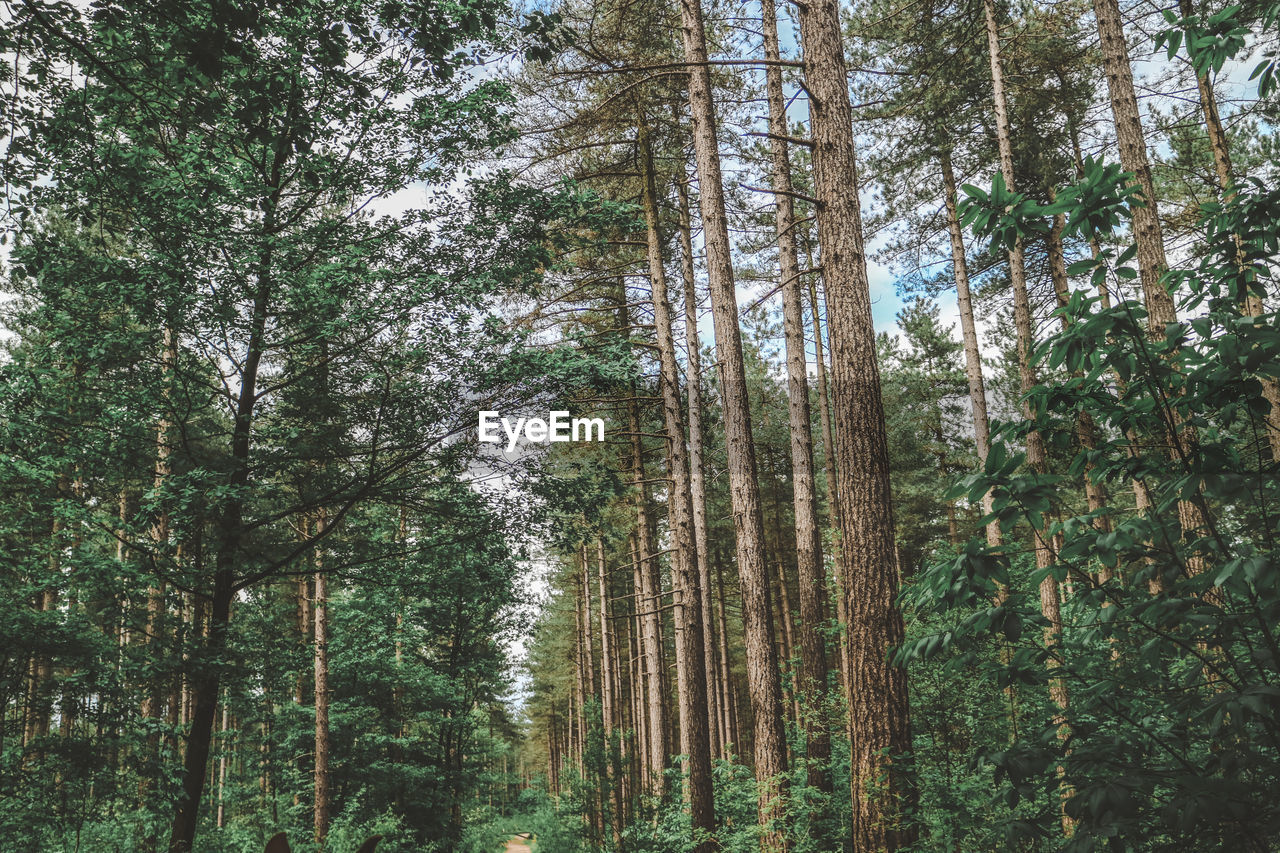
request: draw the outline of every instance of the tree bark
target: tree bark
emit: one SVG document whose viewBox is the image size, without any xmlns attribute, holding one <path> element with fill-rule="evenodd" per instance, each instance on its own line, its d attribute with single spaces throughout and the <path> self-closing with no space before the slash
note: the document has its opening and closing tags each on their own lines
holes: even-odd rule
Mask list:
<svg viewBox="0 0 1280 853">
<path fill-rule="evenodd" d="M 693 829 L 700 839 L 693 849 L 697 853 L 710 853 L 716 846 L 705 659 L 702 592 L 699 582 L 689 471 L 681 406 L 672 314 L 663 264 L 657 193 L 650 136 L 642 117 L 639 132 L 648 264 L 660 369 L 659 380 L 666 440 L 666 461 L 671 480 L 667 503 L 674 550 L 672 561 L 675 599 L 674 622 L 681 753 L 686 757 L 686 790 Z"/>
<path fill-rule="evenodd" d="M 610 616 L 606 556 L 603 539 L 597 538 L 597 581 L 599 604 L 599 626 L 601 641 L 601 673 L 602 723 L 606 756 L 613 775 L 607 781 L 612 791 L 614 813 L 612 823 L 614 847 L 618 848 L 622 844 L 621 830 L 625 826 L 624 801 L 622 785 L 621 758 L 614 741 L 617 672 L 615 656 L 616 637 Z"/>
<path fill-rule="evenodd" d="M 171 828 L 169 853 L 191 853 L 197 825 L 198 813 L 204 790 L 221 678 L 222 657 L 225 651 L 234 595 L 233 574 L 229 564 L 235 558 L 225 549 L 219 556 L 219 565 L 216 569 L 211 600 L 209 631 L 204 650 L 209 662 L 195 670 L 192 677 L 195 698 L 191 727 L 183 763 L 183 790 L 177 805 Z"/>
<path fill-rule="evenodd" d="M 159 578 L 153 578 L 147 590 L 147 612 L 145 641 L 153 657 L 164 654 L 162 643 L 167 613 L 165 582 Z M 162 412 L 156 424 L 156 456 L 153 487 L 157 493 L 163 488 L 171 473 L 171 424 L 167 412 Z M 177 358 L 177 342 L 171 323 L 166 323 L 163 332 L 163 346 L 161 358 L 162 380 L 166 397 L 168 397 Z M 153 677 L 147 686 L 141 706 L 142 718 L 159 720 L 164 703 L 160 679 Z M 158 556 L 163 557 L 169 548 L 170 522 L 168 512 L 162 509 L 153 523 L 150 531 L 152 542 Z M 155 759 L 159 748 L 159 736 L 154 734 L 148 736 L 148 750 Z"/>
<path fill-rule="evenodd" d="M 1226 194 L 1230 193 L 1235 178 L 1233 170 L 1228 137 L 1221 119 L 1211 79 L 1207 73 L 1196 75 L 1199 100 L 1213 156 L 1215 172 L 1220 188 Z M 1265 429 L 1271 450 L 1273 461 L 1280 461 L 1280 382 L 1271 377 L 1259 377 L 1263 392 L 1263 396 L 1270 406 L 1270 417 L 1266 420 Z M 1243 296 L 1246 313 L 1250 316 L 1259 316 L 1266 310 L 1261 297 L 1251 292 Z M 1179 0 L 1180 14 L 1185 18 L 1194 14 L 1193 0 Z"/>
<path fill-rule="evenodd" d="M 815 278 L 810 278 L 808 285 L 813 321 L 819 397 L 819 412 L 825 457 L 824 468 L 828 491 L 830 525 L 833 535 L 833 555 L 836 567 L 831 581 L 834 591 L 837 624 L 841 632 L 847 631 L 848 617 L 843 580 L 840 576 L 838 551 L 843 528 L 837 480 L 838 462 L 836 456 L 831 424 L 826 357 L 824 353 L 820 305 Z M 843 636 L 837 643 L 838 651 L 837 659 L 842 689 L 845 693 L 845 704 L 848 705 L 849 663 L 847 643 Z M 806 247 L 808 267 L 813 270 L 812 250 Z"/>
<path fill-rule="evenodd" d="M 990 446 L 990 431 L 984 378 L 967 268 L 967 259 L 957 207 L 957 191 L 950 153 L 945 150 L 939 155 L 944 187 L 944 194 L 964 349 L 976 451 L 981 463 L 985 465 Z M 993 520 L 985 526 L 988 546 L 997 547 L 1003 543 L 999 523 Z M 989 490 L 983 497 L 983 513 L 990 514 L 992 510 L 992 495 Z"/>
<path fill-rule="evenodd" d="M 216 825 L 221 830 L 225 825 L 225 790 L 230 751 L 226 739 L 229 728 L 229 710 L 225 701 L 222 708 L 220 731 L 224 740 L 220 745 L 221 754 L 218 766 L 218 779 Z"/>
<path fill-rule="evenodd" d="M 663 641 L 662 636 L 662 591 L 656 561 L 649 544 L 651 524 L 645 485 L 646 479 L 638 406 L 634 399 L 629 404 L 633 482 L 636 488 L 635 509 L 637 522 L 636 537 L 638 552 L 637 566 L 641 583 L 641 595 L 637 600 L 641 623 L 645 670 L 647 717 L 649 726 L 647 739 L 648 755 L 649 791 L 659 795 L 664 794 L 670 724 L 666 706 Z"/>
<path fill-rule="evenodd" d="M 897 850 L 914 843 L 916 831 L 905 821 L 916 800 L 915 786 L 904 757 L 911 751 L 906 670 L 889 664 L 889 652 L 904 640 L 903 620 L 896 604 L 898 577 L 888 466 L 888 450 L 864 250 L 851 112 L 837 0 L 811 0 L 799 9 L 806 86 L 810 94 L 810 112 L 817 218 L 832 354 L 831 402 L 836 446 L 838 487 L 844 526 L 839 558 L 849 618 L 851 761 L 853 849 L 860 851 Z M 884 786 L 882 794 L 872 795 L 871 786 Z"/>
<path fill-rule="evenodd" d="M 1166 326 L 1177 320 L 1173 298 L 1161 280 L 1167 266 L 1162 230 L 1133 78 L 1118 0 L 1094 0 L 1095 14 L 1122 168 L 1135 175 L 1133 183 L 1139 190 L 1144 204 L 1134 208 L 1132 229 L 1148 321 L 1149 334 L 1155 338 L 1164 338 Z M 1178 514 L 1184 540 L 1195 539 L 1198 530 L 1206 521 L 1199 507 L 1190 501 L 1179 501 Z M 1180 440 L 1194 440 L 1194 434 L 1177 422 L 1168 424 L 1168 443 L 1171 448 Z M 1203 567 L 1203 561 L 1197 554 L 1187 559 L 1187 571 L 1196 575 Z M 1153 590 L 1158 590 L 1163 586 L 1158 578 L 1152 580 Z M 1275 402 L 1280 403 L 1280 391 Z"/>
<path fill-rule="evenodd" d="M 1134 175 L 1133 183 L 1140 191 L 1144 204 L 1134 208 L 1132 228 L 1149 327 L 1154 336 L 1163 338 L 1166 325 L 1176 321 L 1173 299 L 1160 280 L 1167 267 L 1162 232 L 1152 177 L 1118 0 L 1094 0 L 1093 4 L 1122 168 Z"/>
<path fill-rule="evenodd" d="M 1020 390 L 1025 396 L 1037 383 L 1032 357 L 1035 342 L 1026 277 L 1023 245 L 1020 238 L 1009 252 L 1009 259 L 1013 294 Z M 1016 190 L 1012 143 L 994 0 L 984 0 L 984 11 L 1001 168 L 1006 185 L 1011 192 Z M 1039 587 L 1041 611 L 1049 624 L 1044 630 L 1044 640 L 1049 652 L 1049 668 L 1053 671 L 1062 632 L 1059 583 L 1047 569 L 1054 563 L 1053 551 L 1044 531 L 1033 530 L 1036 567 L 1044 575 Z M 1032 472 L 1039 475 L 1047 474 L 1047 456 L 1042 437 L 1038 430 L 1032 429 L 1026 435 L 1026 462 Z M 1057 718 L 1061 735 L 1066 738 L 1065 713 L 1069 703 L 1066 683 L 1059 675 L 1050 675 L 1049 695 L 1061 712 Z M 1022 407 L 1024 417 L 1031 422 L 1036 414 L 1025 398 Z M 1069 836 L 1072 823 L 1064 812 L 1062 816 L 1063 829 Z M 1063 790 L 1063 800 L 1070 795 Z"/>
<path fill-rule="evenodd" d="M 707 58 L 706 36 L 700 0 L 681 0 L 682 37 L 686 62 L 694 64 L 689 69 L 689 100 L 700 193 L 699 198 L 718 358 L 721 370 L 730 493 L 736 531 L 737 557 L 743 600 L 746 652 L 755 722 L 754 742 L 756 775 L 761 784 L 759 815 L 762 829 L 760 841 L 762 851 L 782 851 L 788 848 L 781 824 L 785 814 L 785 740 L 777 657 L 770 639 L 770 610 L 764 558 L 764 535 L 738 316 L 732 260 L 719 159 L 715 110 Z"/>
<path fill-rule="evenodd" d="M 1213 158 L 1216 176 L 1221 189 L 1227 190 L 1233 181 L 1232 165 L 1228 139 L 1220 116 L 1212 83 L 1207 72 L 1203 74 L 1196 74 L 1198 95 Z M 1194 14 L 1193 0 L 1179 0 L 1179 12 L 1184 19 Z"/>
<path fill-rule="evenodd" d="M 327 581 L 323 545 L 318 545 L 315 553 L 314 600 L 314 692 L 315 728 L 314 783 L 314 836 L 318 846 L 323 850 L 328 834 L 331 816 L 330 741 L 330 703 L 328 649 Z M 321 508 L 316 521 L 316 534 L 321 535 L 327 523 L 326 512 Z"/>
<path fill-rule="evenodd" d="M 606 740 L 613 734 L 614 716 L 615 695 L 612 650 L 614 639 L 609 617 L 607 578 L 605 549 L 603 539 L 597 539 L 597 581 L 599 604 L 599 625 L 601 640 L 601 678 L 602 724 Z"/>
<path fill-rule="evenodd" d="M 633 573 L 632 615 L 629 622 L 631 626 L 629 641 L 634 643 L 631 659 L 631 693 L 639 769 L 640 789 L 647 792 L 651 789 L 650 769 L 653 763 L 651 759 L 650 727 L 645 699 L 649 692 L 645 683 L 648 673 L 642 616 L 641 612 L 645 599 L 639 547 L 634 534 L 630 537 L 630 550 Z"/>
<path fill-rule="evenodd" d="M 1065 223 L 1065 215 L 1059 214 L 1054 217 L 1052 228 L 1047 236 L 1047 245 L 1051 279 L 1053 284 L 1058 308 L 1064 308 L 1070 299 L 1069 280 L 1062 239 Z M 1089 512 L 1094 513 L 1093 526 L 1103 533 L 1111 529 L 1110 518 L 1102 511 L 1110 504 L 1105 483 L 1095 479 L 1093 475 L 1096 466 L 1088 462 L 1083 473 L 1083 483 Z M 1077 441 L 1084 450 L 1094 450 L 1097 444 L 1097 432 L 1095 423 L 1088 411 L 1082 410 L 1077 417 L 1076 428 Z M 1112 577 L 1111 567 L 1101 566 L 1098 577 L 1105 582 Z M 1069 326 L 1069 320 L 1065 314 L 1060 317 L 1063 330 Z"/>
<path fill-rule="evenodd" d="M 806 736 L 808 784 L 827 793 L 832 785 L 826 768 L 831 755 L 829 733 L 823 714 L 827 672 L 822 595 L 826 587 L 821 538 L 818 521 L 801 277 L 796 240 L 790 159 L 786 139 L 789 129 L 781 69 L 775 64 L 765 68 L 773 174 L 779 266 L 782 283 L 784 332 L 788 385 L 788 408 L 800 618 L 797 629 L 800 652 L 800 669 L 796 683 L 802 725 Z M 774 0 L 761 0 L 766 60 L 781 59 Z M 786 576 L 780 576 L 784 591 Z"/>
<path fill-rule="evenodd" d="M 740 707 L 737 686 L 734 682 L 728 641 L 727 614 L 727 603 L 724 578 L 724 568 L 718 549 L 712 553 L 719 606 L 716 611 L 718 626 L 718 655 L 719 667 L 722 677 L 720 686 L 721 694 L 721 707 L 726 735 L 725 743 L 726 757 L 730 756 L 730 746 L 735 747 L 740 758 L 743 754 L 739 716 Z"/>
<path fill-rule="evenodd" d="M 677 180 L 676 187 L 679 202 L 681 259 L 684 294 L 686 349 L 686 385 L 688 416 L 690 491 L 697 558 L 697 571 L 701 595 L 704 654 L 704 667 L 713 689 L 708 690 L 708 713 L 712 755 L 724 758 L 728 735 L 723 725 L 724 716 L 721 712 L 720 670 L 716 654 L 708 547 L 708 535 L 702 429 L 701 361 L 695 269 L 693 253 L 691 214 L 686 181 Z"/>
</svg>

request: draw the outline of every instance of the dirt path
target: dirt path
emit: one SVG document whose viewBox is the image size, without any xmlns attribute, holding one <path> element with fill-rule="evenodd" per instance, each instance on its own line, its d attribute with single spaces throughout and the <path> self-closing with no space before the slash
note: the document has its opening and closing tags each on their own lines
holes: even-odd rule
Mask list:
<svg viewBox="0 0 1280 853">
<path fill-rule="evenodd" d="M 531 849 L 527 842 L 527 840 L 524 836 L 518 835 L 506 842 L 505 853 L 531 853 Z"/>
</svg>

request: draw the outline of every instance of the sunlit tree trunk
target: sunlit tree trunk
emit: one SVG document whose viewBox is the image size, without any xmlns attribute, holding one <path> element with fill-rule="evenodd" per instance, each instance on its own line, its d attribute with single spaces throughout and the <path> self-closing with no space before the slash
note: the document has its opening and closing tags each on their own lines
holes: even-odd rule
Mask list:
<svg viewBox="0 0 1280 853">
<path fill-rule="evenodd" d="M 1150 334 L 1155 338 L 1163 338 L 1167 326 L 1177 321 L 1174 299 L 1161 280 L 1167 269 L 1166 255 L 1153 180 L 1118 0 L 1094 0 L 1094 9 L 1121 164 L 1130 173 L 1144 203 L 1132 209 L 1132 231 Z M 1194 539 L 1206 520 L 1200 508 L 1190 500 L 1178 501 L 1177 511 L 1184 540 Z M 1177 443 L 1194 441 L 1194 433 L 1179 422 L 1170 422 L 1166 437 L 1174 461 L 1178 462 Z M 1193 553 L 1187 560 L 1187 571 L 1193 574 L 1203 570 L 1203 559 Z M 1152 580 L 1152 590 L 1157 592 L 1163 587 L 1160 578 Z"/>
<path fill-rule="evenodd" d="M 216 824 L 217 828 L 222 829 L 225 825 L 225 798 L 226 780 L 230 755 L 230 745 L 228 737 L 229 727 L 229 707 L 224 701 L 222 709 L 220 730 L 221 736 L 221 754 L 218 765 L 217 803 Z"/>
</svg>

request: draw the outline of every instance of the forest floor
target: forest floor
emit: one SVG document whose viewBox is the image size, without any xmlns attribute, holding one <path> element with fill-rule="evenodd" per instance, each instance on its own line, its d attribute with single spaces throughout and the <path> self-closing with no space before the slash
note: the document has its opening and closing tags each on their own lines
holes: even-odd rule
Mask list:
<svg viewBox="0 0 1280 853">
<path fill-rule="evenodd" d="M 517 835 L 506 842 L 505 853 L 531 853 L 531 849 L 527 842 L 529 840 L 522 835 Z"/>
</svg>

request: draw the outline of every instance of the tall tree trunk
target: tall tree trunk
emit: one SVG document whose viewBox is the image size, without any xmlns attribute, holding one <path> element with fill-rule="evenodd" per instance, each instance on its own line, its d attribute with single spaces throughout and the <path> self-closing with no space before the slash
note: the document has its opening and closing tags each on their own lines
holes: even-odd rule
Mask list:
<svg viewBox="0 0 1280 853">
<path fill-rule="evenodd" d="M 737 686 L 734 682 L 728 641 L 727 614 L 727 600 L 725 591 L 724 570 L 719 551 L 715 550 L 713 558 L 719 606 L 717 610 L 718 630 L 718 656 L 719 668 L 722 675 L 721 686 L 721 709 L 724 720 L 726 757 L 728 757 L 730 744 L 738 750 L 737 755 L 742 756 L 742 746 Z"/>
<path fill-rule="evenodd" d="M 1203 74 L 1196 73 L 1198 95 L 1213 158 L 1216 177 L 1221 189 L 1226 190 L 1233 182 L 1232 165 L 1228 139 L 1221 120 L 1211 79 L 1207 72 Z M 1195 12 L 1192 0 L 1179 0 L 1179 13 L 1185 18 L 1192 16 Z"/>
<path fill-rule="evenodd" d="M 579 775 L 586 775 L 582 760 L 586 731 L 585 719 L 582 709 L 587 693 L 585 678 L 584 628 L 582 624 L 581 587 L 575 589 L 574 602 L 574 644 L 573 659 L 575 674 L 575 686 L 570 702 L 569 716 L 574 737 L 571 747 L 571 753 L 575 756 Z M 584 807 L 584 821 L 588 817 L 589 807 Z"/>
<path fill-rule="evenodd" d="M 660 367 L 659 380 L 666 437 L 667 467 L 672 479 L 668 495 L 669 525 L 674 543 L 673 564 L 675 606 L 674 621 L 681 752 L 686 758 L 687 793 L 693 829 L 701 839 L 694 848 L 695 853 L 710 853 L 716 846 L 714 839 L 715 826 L 704 644 L 702 590 L 699 581 L 689 470 L 679 390 L 678 369 L 671 311 L 663 262 L 656 183 L 650 136 L 642 117 L 639 135 L 649 273 Z"/>
<path fill-rule="evenodd" d="M 559 770 L 560 766 L 560 742 L 556 715 L 553 708 L 548 723 L 548 783 L 552 797 L 558 797 L 560 790 Z"/>
<path fill-rule="evenodd" d="M 1094 0 L 1095 14 L 1122 168 L 1134 175 L 1133 183 L 1139 190 L 1144 204 L 1134 208 L 1132 229 L 1145 305 L 1148 313 L 1148 329 L 1153 338 L 1164 338 L 1166 326 L 1177 320 L 1173 298 L 1161 280 L 1167 265 L 1157 201 L 1141 120 L 1118 0 Z M 1190 500 L 1178 502 L 1178 514 L 1184 540 L 1195 539 L 1198 530 L 1206 521 L 1200 508 Z M 1178 442 L 1194 440 L 1194 434 L 1179 423 L 1169 423 L 1166 437 L 1174 461 L 1178 462 L 1176 448 Z M 1197 554 L 1187 559 L 1187 570 L 1193 574 L 1203 569 L 1203 563 Z M 1151 584 L 1157 592 L 1163 585 L 1157 577 Z"/>
<path fill-rule="evenodd" d="M 1069 280 L 1062 237 L 1065 227 L 1065 215 L 1059 214 L 1054 217 L 1052 227 L 1047 237 L 1047 250 L 1051 280 L 1053 284 L 1058 308 L 1065 308 L 1070 298 Z M 1083 475 L 1083 482 L 1089 513 L 1096 513 L 1092 523 L 1101 533 L 1111 530 L 1110 518 L 1102 511 L 1110 504 L 1105 483 L 1097 480 L 1092 476 L 1096 466 L 1087 462 Z M 1097 429 L 1091 416 L 1085 409 L 1078 414 L 1076 426 L 1076 436 L 1081 447 L 1086 450 L 1094 450 L 1097 444 Z M 1111 578 L 1111 568 L 1102 566 L 1098 575 L 1104 582 Z M 1064 331 L 1070 324 L 1065 313 L 1061 318 L 1061 324 Z"/>
<path fill-rule="evenodd" d="M 24 746 L 49 734 L 51 721 L 53 700 L 53 657 L 48 653 L 42 650 L 33 656 L 29 669 L 28 713 L 23 738 Z M 48 573 L 44 587 L 36 596 L 36 611 L 52 614 L 58 610 L 59 589 L 62 584 L 62 555 L 65 544 L 63 540 L 66 526 L 61 514 L 62 509 L 60 505 L 67 486 L 67 476 L 59 475 L 57 482 L 57 499 L 50 528 L 48 566 Z M 42 749 L 35 753 L 36 757 L 44 755 Z"/>
<path fill-rule="evenodd" d="M 585 541 L 579 545 L 577 556 L 578 599 L 580 603 L 581 647 L 585 665 L 584 682 L 586 689 L 583 702 L 584 760 L 587 774 L 596 775 L 589 817 L 592 841 L 599 846 L 603 844 L 605 814 L 608 804 L 606 787 L 608 783 L 607 766 L 607 739 L 603 739 L 597 760 L 586 761 L 592 754 L 589 748 L 593 738 L 594 717 L 591 705 L 600 710 L 603 721 L 603 705 L 601 701 L 601 682 L 597 680 L 594 645 L 590 564 Z M 601 675 L 606 664 L 601 660 Z M 603 733 L 603 722 L 599 732 Z"/>
<path fill-rule="evenodd" d="M 584 659 L 584 674 L 588 697 L 596 697 L 600 695 L 595 666 L 594 643 L 592 639 L 592 620 L 589 564 L 585 543 L 580 545 L 577 557 L 579 571 L 577 579 L 579 583 L 579 598 L 582 610 L 581 618 Z"/>
<path fill-rule="evenodd" d="M 164 656 L 163 641 L 167 612 L 165 582 L 159 577 L 153 577 L 147 591 L 147 613 L 145 639 L 151 657 Z M 167 411 L 161 413 L 156 426 L 156 454 L 153 487 L 158 494 L 171 474 L 172 426 Z M 177 357 L 177 343 L 172 323 L 166 323 L 163 332 L 163 347 L 161 356 L 162 382 L 167 398 Z M 164 703 L 161 680 L 153 677 L 147 686 L 141 706 L 142 718 L 159 720 Z M 164 559 L 168 554 L 170 534 L 170 520 L 167 510 L 163 509 L 157 515 L 150 532 L 153 545 L 159 558 Z M 153 760 L 158 758 L 159 734 L 150 734 L 148 738 L 148 752 Z"/>
<path fill-rule="evenodd" d="M 788 411 L 800 616 L 799 625 L 800 669 L 796 682 L 802 725 L 806 736 L 808 781 L 811 786 L 828 793 L 832 788 L 826 765 L 830 758 L 830 738 L 822 710 L 827 673 L 822 594 L 826 587 L 821 538 L 818 521 L 801 276 L 796 239 L 791 167 L 786 139 L 790 131 L 780 66 L 772 64 L 765 69 L 776 211 L 776 227 L 783 300 L 783 315 L 788 387 Z M 774 0 L 761 0 L 766 60 L 781 60 Z M 780 565 L 780 582 L 785 593 L 786 581 Z"/>
<path fill-rule="evenodd" d="M 715 634 L 713 626 L 705 482 L 703 463 L 701 361 L 695 269 L 692 240 L 692 222 L 686 181 L 677 180 L 676 187 L 679 202 L 681 263 L 684 292 L 686 351 L 686 384 L 688 415 L 690 490 L 697 560 L 697 571 L 701 595 L 704 654 L 704 669 L 713 686 L 708 691 L 708 713 L 712 755 L 724 758 L 727 734 L 722 724 L 720 680 L 721 676 L 715 651 Z"/>
<path fill-rule="evenodd" d="M 645 697 L 649 694 L 645 684 L 648 672 L 641 611 L 644 603 L 642 571 L 637 538 L 634 534 L 630 538 L 630 549 L 633 573 L 632 615 L 629 621 L 631 627 L 629 638 L 634 644 L 631 657 L 631 695 L 633 707 L 633 719 L 637 744 L 636 753 L 639 763 L 640 790 L 648 792 L 652 783 L 650 776 L 651 759 L 650 728 Z"/>
<path fill-rule="evenodd" d="M 605 750 L 612 773 L 608 782 L 612 791 L 614 812 L 612 821 L 613 847 L 618 848 L 622 843 L 621 830 L 626 824 L 625 819 L 621 759 L 614 737 L 618 673 L 615 654 L 617 643 L 610 614 L 605 546 L 602 538 L 597 538 L 597 580 L 599 603 L 599 626 L 601 641 L 601 676 L 602 722 Z"/>
<path fill-rule="evenodd" d="M 957 208 L 957 191 L 950 151 L 944 150 L 939 157 L 944 185 L 944 194 L 964 349 L 976 451 L 981 463 L 985 464 L 990 446 L 990 431 L 984 378 L 969 281 L 963 235 Z M 986 525 L 986 536 L 989 547 L 1001 546 L 1002 540 L 999 522 L 993 521 Z M 983 497 L 983 511 L 988 514 L 992 511 L 992 495 L 989 490 Z"/>
<path fill-rule="evenodd" d="M 219 760 L 218 769 L 216 826 L 219 830 L 225 827 L 225 796 L 226 780 L 230 755 L 230 750 L 227 738 L 229 730 L 229 707 L 224 701 L 222 709 L 220 730 L 221 734 L 220 750 L 221 754 Z"/>
<path fill-rule="evenodd" d="M 231 566 L 238 555 L 238 546 L 225 546 L 219 555 L 213 583 L 208 635 L 204 645 L 204 655 L 213 663 L 196 669 L 192 674 L 195 699 L 191 726 L 183 763 L 183 791 L 178 801 L 170 834 L 169 853 L 190 853 L 196 832 L 199 809 L 204 791 L 221 679 L 222 658 L 225 652 L 235 590 Z M 234 541 L 232 537 L 224 535 L 224 542 Z"/>
<path fill-rule="evenodd" d="M 1163 338 L 1166 325 L 1176 320 L 1173 299 L 1160 280 L 1167 267 L 1161 226 L 1151 171 L 1118 0 L 1094 0 L 1093 4 L 1122 168 L 1134 175 L 1133 183 L 1140 191 L 1144 204 L 1134 208 L 1132 227 L 1149 327 L 1153 335 Z"/>
<path fill-rule="evenodd" d="M 864 250 L 851 112 L 837 0 L 811 0 L 799 10 L 806 87 L 809 91 L 817 220 L 832 353 L 831 400 L 837 458 L 846 462 L 838 467 L 838 486 L 844 526 L 839 558 L 849 618 L 851 761 L 853 847 L 857 851 L 896 850 L 915 842 L 915 830 L 905 822 L 916 800 L 914 780 L 902 758 L 911 750 L 906 670 L 889 664 L 889 651 L 904 640 L 903 618 L 896 605 L 898 578 L 888 466 L 888 450 Z M 883 786 L 883 793 L 873 795 L 872 786 Z"/>
<path fill-rule="evenodd" d="M 984 12 L 1001 169 L 1006 185 L 1010 191 L 1016 190 L 1011 132 L 994 0 L 984 0 Z M 1016 333 L 1020 390 L 1025 396 L 1036 385 L 1037 379 L 1032 361 L 1034 335 L 1026 278 L 1023 243 L 1020 238 L 1009 252 L 1010 273 L 1014 298 L 1014 317 Z M 1047 570 L 1053 563 L 1053 551 L 1043 532 L 1033 530 L 1036 566 L 1043 576 L 1039 589 L 1041 611 L 1048 623 L 1044 631 L 1045 643 L 1050 652 L 1050 669 L 1054 669 L 1062 632 L 1059 583 Z M 1047 474 L 1047 456 L 1042 437 L 1038 430 L 1032 429 L 1026 435 L 1026 462 L 1033 473 L 1040 475 Z M 1059 675 L 1051 675 L 1049 688 L 1050 698 L 1064 714 L 1070 701 L 1065 682 Z M 1031 422 L 1036 415 L 1025 397 L 1022 406 L 1024 417 Z M 1063 811 L 1061 824 L 1068 835 L 1071 831 L 1071 821 Z M 1061 714 L 1057 717 L 1062 737 L 1066 736 L 1065 717 Z M 1064 801 L 1071 793 L 1064 789 L 1062 793 Z"/>
<path fill-rule="evenodd" d="M 1207 72 L 1196 76 L 1199 100 L 1214 161 L 1215 173 L 1220 187 L 1226 195 L 1230 191 L 1235 179 L 1228 138 L 1220 116 L 1212 81 Z M 1270 417 L 1266 420 L 1265 428 L 1274 461 L 1280 461 L 1280 383 L 1274 377 L 1260 377 L 1264 398 L 1270 406 Z M 1253 292 L 1243 295 L 1246 313 L 1250 316 L 1260 316 L 1265 310 L 1262 298 Z M 1194 14 L 1193 0 L 1179 0 L 1179 12 L 1185 18 Z"/>
<path fill-rule="evenodd" d="M 1067 128 L 1071 143 L 1076 175 L 1078 179 L 1084 178 L 1085 172 L 1084 160 L 1077 127 L 1068 115 Z M 1145 515 L 1153 505 L 1153 498 L 1147 485 L 1142 479 L 1134 478 L 1131 483 L 1135 498 L 1135 510 L 1140 515 Z M 1098 291 L 1101 305 L 1105 310 L 1112 307 L 1111 293 L 1104 278 L 1098 281 Z M 1102 250 L 1099 240 L 1095 237 L 1090 240 L 1091 255 L 1095 261 L 1100 257 Z M 1130 430 L 1126 433 L 1130 444 L 1129 451 L 1131 455 L 1137 453 L 1138 441 L 1135 433 Z M 1148 580 L 1148 588 L 1152 595 L 1157 594 L 1161 586 L 1161 582 L 1158 576 Z M 1105 568 L 1099 575 L 1105 579 L 1110 578 L 1113 571 L 1109 568 Z M 1117 382 L 1122 385 L 1122 381 L 1117 376 Z M 1147 562 L 1155 562 L 1149 556 Z"/>
<path fill-rule="evenodd" d="M 633 393 L 629 408 L 633 482 L 637 491 L 635 496 L 637 560 L 642 594 L 635 603 L 641 615 L 646 687 L 645 693 L 649 728 L 647 737 L 650 791 L 661 795 L 665 786 L 665 770 L 667 765 L 670 723 L 666 707 L 664 661 L 662 633 L 662 592 L 656 557 L 650 546 L 651 521 L 648 514 L 648 502 L 639 410 Z"/>
<path fill-rule="evenodd" d="M 828 492 L 830 524 L 833 534 L 833 545 L 836 568 L 832 580 L 836 610 L 836 620 L 840 631 L 845 632 L 849 623 L 844 581 L 840 576 L 838 552 L 841 533 L 843 529 L 837 478 L 838 462 L 836 458 L 831 423 L 826 358 L 824 351 L 820 304 L 815 279 L 811 277 L 808 284 L 814 331 L 819 397 L 819 412 L 825 457 L 824 466 Z M 848 643 L 842 637 L 837 643 L 840 680 L 846 706 L 848 705 L 849 665 Z M 811 248 L 806 246 L 807 261 L 810 269 L 815 267 Z"/>
<path fill-rule="evenodd" d="M 327 579 L 323 545 L 317 545 L 315 553 L 314 600 L 314 695 L 315 726 L 314 787 L 314 837 L 320 848 L 324 848 L 330 825 L 331 813 L 330 742 L 330 703 L 328 648 Z M 316 520 L 316 536 L 322 535 L 327 522 L 326 512 L 322 507 Z"/>
<path fill-rule="evenodd" d="M 208 635 L 204 644 L 205 662 L 192 676 L 195 700 L 182 775 L 183 792 L 177 802 L 170 832 L 169 853 L 191 853 L 207 771 L 233 599 L 235 594 L 235 572 L 246 533 L 242 493 L 249 484 L 253 418 L 257 397 L 258 373 L 264 353 L 268 309 L 273 287 L 272 277 L 274 250 L 270 236 L 275 234 L 279 189 L 275 189 L 264 205 L 263 227 L 264 243 L 258 263 L 248 342 L 240 373 L 240 385 L 233 422 L 229 455 L 234 464 L 226 483 L 232 496 L 226 503 L 217 522 L 216 561 L 212 589 Z M 271 185 L 279 187 L 278 163 Z"/>
<path fill-rule="evenodd" d="M 786 837 L 781 825 L 785 814 L 786 746 L 776 651 L 772 644 L 763 527 L 736 296 L 720 166 L 715 115 L 703 17 L 700 0 L 681 0 L 682 38 L 688 70 L 690 111 L 700 191 L 699 198 L 718 358 L 721 370 L 729 481 L 736 534 L 738 567 L 742 592 L 749 685 L 755 720 L 754 744 L 756 777 L 761 783 L 759 814 L 762 829 L 760 844 L 763 851 L 787 850 Z"/>
<path fill-rule="evenodd" d="M 602 708 L 602 727 L 606 740 L 612 735 L 614 723 L 614 682 L 612 648 L 614 643 L 609 616 L 605 547 L 602 539 L 597 539 L 597 585 L 599 605 L 599 625 L 601 645 L 600 692 Z M 584 583 L 588 585 L 589 596 L 589 575 L 584 563 Z"/>
</svg>

